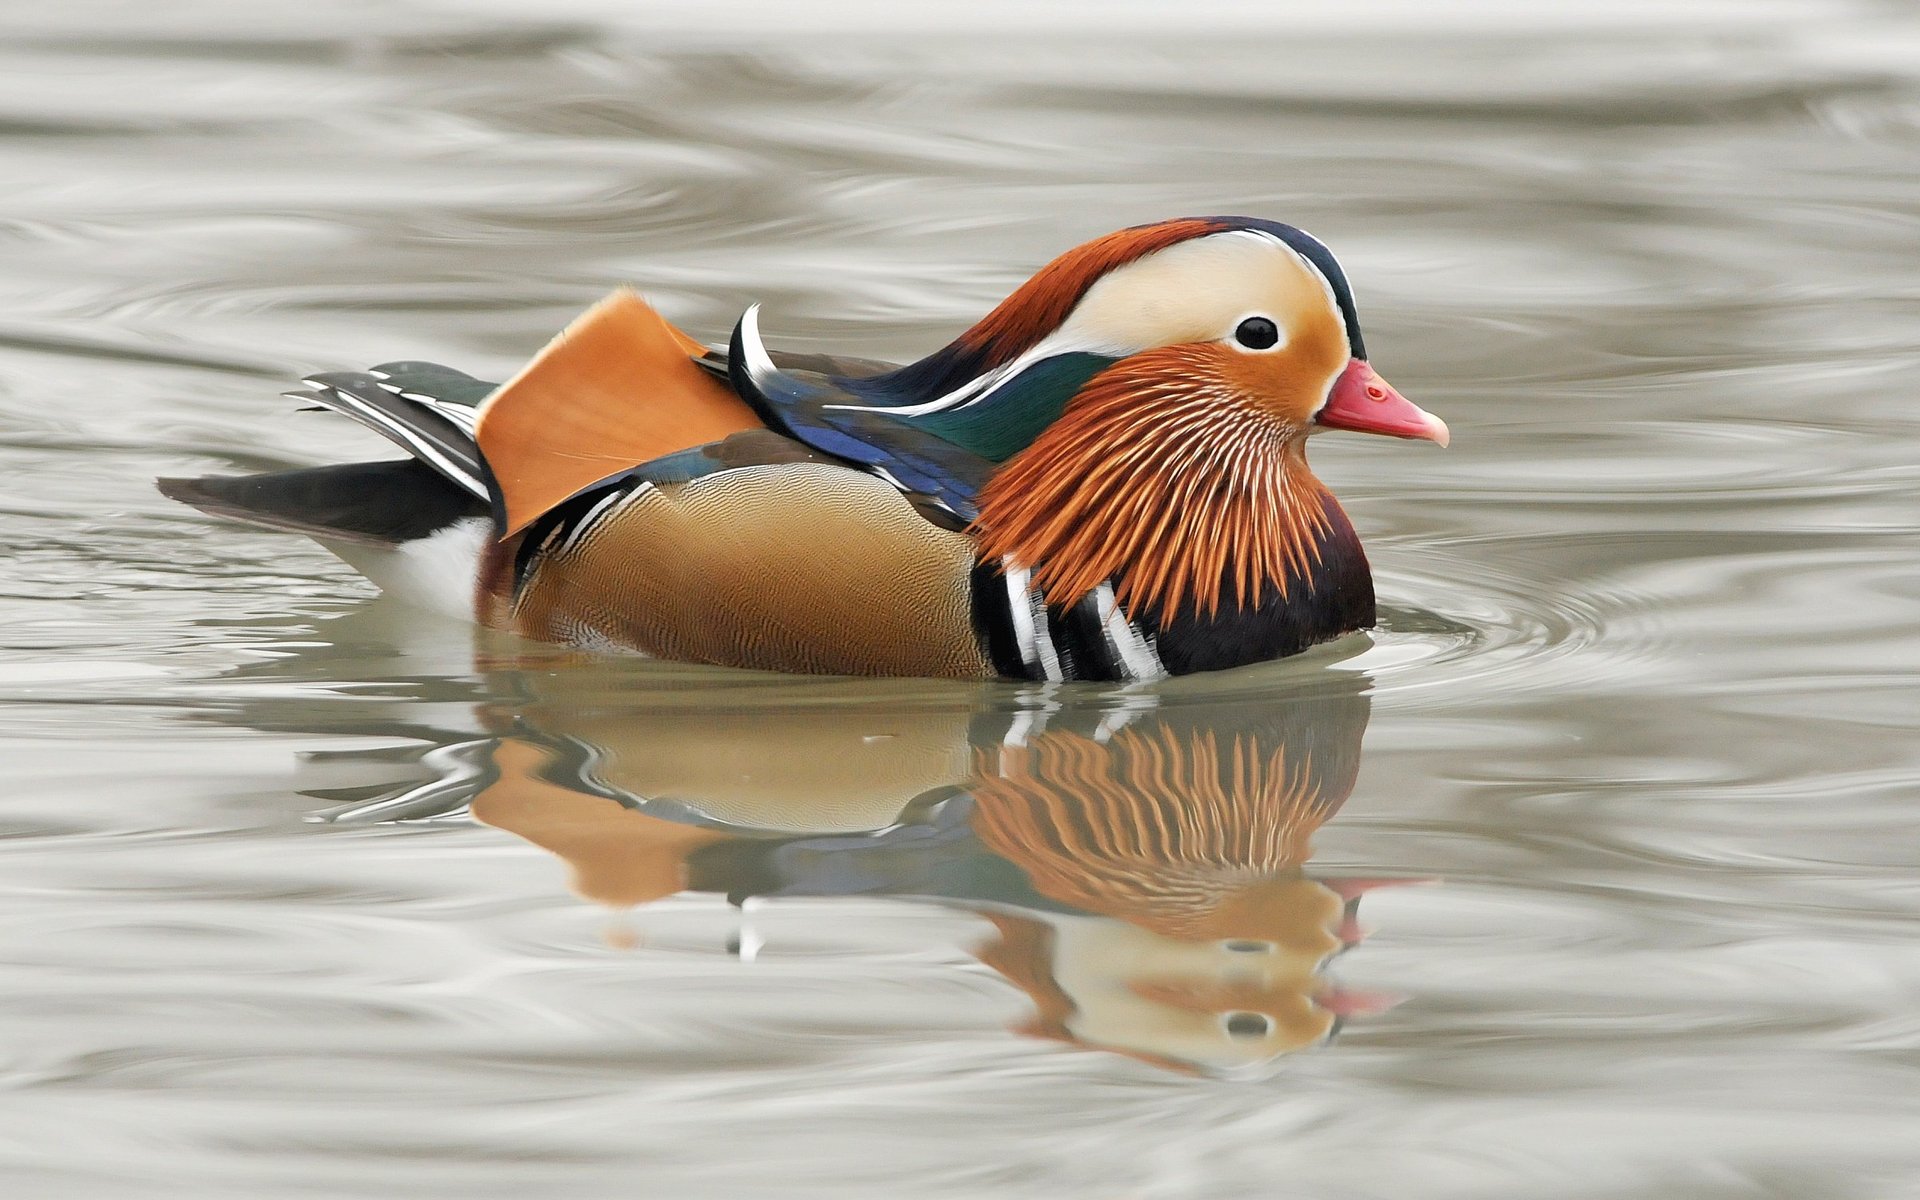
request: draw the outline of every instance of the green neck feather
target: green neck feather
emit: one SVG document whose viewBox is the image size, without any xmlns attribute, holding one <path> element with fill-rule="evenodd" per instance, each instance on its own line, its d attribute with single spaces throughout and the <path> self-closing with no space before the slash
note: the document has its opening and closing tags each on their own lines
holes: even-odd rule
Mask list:
<svg viewBox="0 0 1920 1200">
<path fill-rule="evenodd" d="M 1047 427 L 1060 417 L 1069 401 L 1091 379 L 1117 360 L 1092 353 L 1071 353 L 1048 358 L 1022 372 L 987 399 L 961 408 L 908 418 L 912 423 L 989 460 L 1001 463 L 1027 447 Z"/>
</svg>

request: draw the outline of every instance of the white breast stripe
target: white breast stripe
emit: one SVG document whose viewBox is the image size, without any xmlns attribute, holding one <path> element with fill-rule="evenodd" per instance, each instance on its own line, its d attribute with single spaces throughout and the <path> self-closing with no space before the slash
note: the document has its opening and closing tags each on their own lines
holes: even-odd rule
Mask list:
<svg viewBox="0 0 1920 1200">
<path fill-rule="evenodd" d="M 1153 644 L 1122 616 L 1110 584 L 1102 584 L 1095 592 L 1097 608 L 1110 647 L 1125 669 L 1130 681 L 1153 680 L 1167 677 L 1168 673 Z"/>
<path fill-rule="evenodd" d="M 1030 616 L 1034 630 L 1034 641 L 1039 655 L 1042 668 L 1048 681 L 1063 681 L 1066 677 L 1052 639 L 1046 604 L 1041 594 L 1036 590 L 1028 590 L 1027 597 L 1030 607 Z"/>
<path fill-rule="evenodd" d="M 1009 614 L 1023 662 L 1030 668 L 1037 668 L 1048 681 L 1061 681 L 1064 677 L 1047 625 L 1045 604 L 1030 588 L 1030 571 L 1017 565 L 1009 558 L 1002 558 L 1002 572 L 1006 587 Z"/>
<path fill-rule="evenodd" d="M 1027 598 L 1028 571 L 1016 566 L 1008 559 L 1002 559 L 1002 576 L 1006 591 L 1009 616 L 1023 662 L 1030 667 L 1038 667 L 1039 661 L 1034 639 L 1032 613 Z"/>
</svg>

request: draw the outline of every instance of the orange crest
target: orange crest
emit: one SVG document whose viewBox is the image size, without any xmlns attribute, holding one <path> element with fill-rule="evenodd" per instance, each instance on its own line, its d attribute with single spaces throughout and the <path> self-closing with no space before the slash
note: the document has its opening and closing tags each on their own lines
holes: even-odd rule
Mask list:
<svg viewBox="0 0 1920 1200">
<path fill-rule="evenodd" d="M 978 356 L 988 369 L 1012 360 L 1063 324 L 1079 300 L 1095 282 L 1118 267 L 1181 242 L 1219 231 L 1223 227 L 1211 220 L 1188 218 L 1120 230 L 1090 241 L 1053 259 L 959 338 L 959 344 Z"/>
</svg>

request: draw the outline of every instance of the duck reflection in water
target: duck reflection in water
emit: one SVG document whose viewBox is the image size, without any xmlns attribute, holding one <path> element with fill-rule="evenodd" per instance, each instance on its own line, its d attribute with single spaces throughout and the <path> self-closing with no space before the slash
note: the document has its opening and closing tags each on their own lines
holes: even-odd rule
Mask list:
<svg viewBox="0 0 1920 1200">
<path fill-rule="evenodd" d="M 1334 1036 L 1347 1018 L 1387 1008 L 1387 998 L 1337 987 L 1325 974 L 1329 961 L 1361 940 L 1356 912 L 1362 892 L 1396 881 L 1309 876 L 1310 837 L 1353 790 L 1368 713 L 1363 676 L 1325 673 L 1318 695 L 1185 703 L 1148 694 L 1110 695 L 1080 708 L 996 713 L 1009 693 L 972 692 L 969 703 L 821 703 L 703 711 L 638 711 L 600 697 L 564 694 L 566 672 L 537 678 L 539 694 L 509 708 L 513 732 L 467 747 L 459 757 L 482 764 L 467 806 L 473 819 L 514 834 L 566 860 L 579 896 L 623 909 L 685 891 L 723 893 L 736 903 L 760 897 L 882 896 L 970 909 L 996 931 L 976 956 L 1028 995 L 1034 1011 L 1021 1033 L 1124 1054 L 1176 1069 L 1240 1075 Z M 343 814 L 363 818 L 419 817 L 439 784 Z"/>
</svg>

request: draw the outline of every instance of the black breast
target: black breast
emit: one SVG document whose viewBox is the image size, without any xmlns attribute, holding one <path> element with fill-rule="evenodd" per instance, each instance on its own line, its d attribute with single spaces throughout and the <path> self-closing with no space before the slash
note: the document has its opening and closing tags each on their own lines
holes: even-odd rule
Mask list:
<svg viewBox="0 0 1920 1200">
<path fill-rule="evenodd" d="M 974 570 L 971 590 L 975 628 L 984 651 L 1000 676 L 1019 679 L 1119 681 L 1156 676 L 1161 668 L 1172 676 L 1233 668 L 1296 654 L 1311 646 L 1375 624 L 1375 596 L 1366 556 L 1345 514 L 1329 497 L 1325 509 L 1327 521 L 1308 569 L 1290 578 L 1284 594 L 1269 585 L 1252 606 L 1224 603 L 1215 613 L 1203 615 L 1189 600 L 1170 619 L 1153 609 L 1132 617 L 1132 632 L 1145 643 L 1125 654 L 1101 617 L 1099 598 L 1093 594 L 1066 608 L 1046 605 L 1037 591 L 1011 587 L 999 564 L 979 563 Z M 1237 595 L 1230 578 L 1220 592 L 1225 598 Z M 1139 673 L 1142 658 L 1152 674 Z"/>
<path fill-rule="evenodd" d="M 1232 668 L 1296 654 L 1311 646 L 1375 624 L 1375 596 L 1369 566 L 1359 540 L 1343 511 L 1330 501 L 1326 510 L 1329 526 L 1319 540 L 1317 560 L 1305 571 L 1290 578 L 1284 597 L 1277 588 L 1268 587 L 1253 606 L 1235 606 L 1230 602 L 1236 591 L 1231 581 L 1222 589 L 1223 603 L 1212 615 L 1202 615 L 1189 600 L 1169 618 L 1159 613 L 1148 614 L 1140 624 L 1154 635 L 1156 648 L 1167 670 L 1175 675 Z"/>
</svg>

